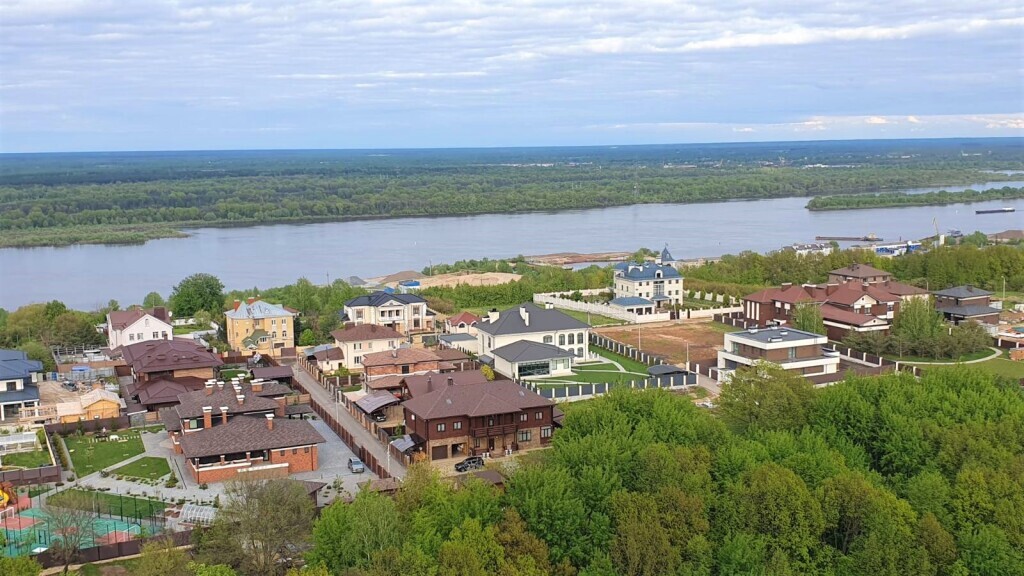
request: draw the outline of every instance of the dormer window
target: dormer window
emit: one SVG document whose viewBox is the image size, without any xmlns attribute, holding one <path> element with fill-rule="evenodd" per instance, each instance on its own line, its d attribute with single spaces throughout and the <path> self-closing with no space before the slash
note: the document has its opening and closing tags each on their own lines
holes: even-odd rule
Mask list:
<svg viewBox="0 0 1024 576">
<path fill-rule="evenodd" d="M 655 277 L 659 279 L 662 278 L 662 271 L 658 270 L 660 271 L 656 271 Z"/>
</svg>

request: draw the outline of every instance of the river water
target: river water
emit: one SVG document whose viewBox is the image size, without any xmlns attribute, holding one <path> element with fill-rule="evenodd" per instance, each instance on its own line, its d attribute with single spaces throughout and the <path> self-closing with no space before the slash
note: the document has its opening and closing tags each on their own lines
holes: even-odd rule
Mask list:
<svg viewBox="0 0 1024 576">
<path fill-rule="evenodd" d="M 796 242 L 811 242 L 817 235 L 858 236 L 874 233 L 888 242 L 934 236 L 933 219 L 943 234 L 948 230 L 995 232 L 1024 226 L 1024 199 L 969 204 L 820 212 L 806 211 L 807 197 L 697 204 L 641 205 L 547 213 L 418 218 L 188 230 L 189 238 L 153 240 L 141 246 L 89 245 L 62 247 L 0 249 L 0 307 L 12 310 L 24 304 L 58 299 L 74 309 L 97 309 L 114 298 L 123 305 L 140 302 L 150 290 L 167 296 L 174 285 L 190 273 L 207 272 L 217 275 L 228 289 L 275 286 L 291 283 L 303 275 L 318 284 L 341 277 L 376 277 L 406 269 L 420 270 L 431 263 L 448 263 L 467 258 L 497 258 L 563 252 L 597 252 L 631 250 L 641 247 L 661 248 L 666 242 L 677 259 L 715 256 L 747 250 L 766 252 Z M 1024 186 L 1024 181 L 912 190 L 916 192 Z M 974 210 L 1014 206 L 1016 213 L 976 215 Z"/>
</svg>

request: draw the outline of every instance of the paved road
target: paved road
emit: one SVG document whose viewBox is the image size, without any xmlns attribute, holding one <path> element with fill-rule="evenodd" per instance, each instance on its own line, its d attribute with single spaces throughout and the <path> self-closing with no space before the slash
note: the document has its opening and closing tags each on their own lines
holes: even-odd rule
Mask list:
<svg viewBox="0 0 1024 576">
<path fill-rule="evenodd" d="M 368 450 L 380 463 L 388 468 L 390 474 L 397 478 L 403 478 L 406 473 L 405 467 L 394 459 L 389 457 L 389 452 L 380 442 L 377 438 L 356 421 L 346 409 L 335 401 L 331 393 L 322 387 L 316 380 L 297 365 L 291 365 L 295 377 L 318 403 L 325 408 L 332 408 L 336 420 L 354 437 L 356 442 Z"/>
</svg>

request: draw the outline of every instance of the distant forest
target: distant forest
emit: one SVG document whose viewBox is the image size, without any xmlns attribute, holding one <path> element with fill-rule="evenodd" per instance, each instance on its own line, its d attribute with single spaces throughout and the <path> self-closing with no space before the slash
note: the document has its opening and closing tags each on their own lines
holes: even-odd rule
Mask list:
<svg viewBox="0 0 1024 576">
<path fill-rule="evenodd" d="M 807 208 L 813 211 L 869 209 L 876 208 L 955 204 L 1024 198 L 1024 189 L 1005 186 L 1002 188 L 983 191 L 968 190 L 959 192 L 942 191 L 919 194 L 902 194 L 896 193 L 816 197 L 808 201 Z"/>
<path fill-rule="evenodd" d="M 557 148 L 361 151 L 297 151 L 17 154 L 0 155 L 0 247 L 86 243 L 128 243 L 177 235 L 183 227 L 574 209 L 646 203 L 686 203 L 740 199 L 794 197 L 889 191 L 907 187 L 970 184 L 986 180 L 1009 180 L 1017 177 L 992 171 L 1024 168 L 1023 139 L 978 139 Z"/>
</svg>

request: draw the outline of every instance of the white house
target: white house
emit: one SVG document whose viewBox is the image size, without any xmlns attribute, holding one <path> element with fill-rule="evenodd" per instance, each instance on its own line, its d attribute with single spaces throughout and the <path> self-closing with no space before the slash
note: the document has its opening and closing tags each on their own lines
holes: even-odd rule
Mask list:
<svg viewBox="0 0 1024 576">
<path fill-rule="evenodd" d="M 426 301 L 421 297 L 414 294 L 397 294 L 380 291 L 371 294 L 357 297 L 345 303 L 343 314 L 343 321 L 357 325 L 367 324 L 388 327 L 405 334 L 434 330 L 434 313 L 428 310 Z"/>
<path fill-rule="evenodd" d="M 135 344 L 141 342 L 157 340 L 171 340 L 173 336 L 173 329 L 170 323 L 170 315 L 165 307 L 157 307 L 150 310 L 144 310 L 138 309 L 122 311 L 113 311 L 108 313 L 106 328 L 108 339 L 108 347 L 112 349 L 125 345 Z"/>
<path fill-rule="evenodd" d="M 39 361 L 30 360 L 25 352 L 17 350 L 0 349 L 0 420 L 5 420 L 9 410 L 18 410 L 38 406 L 40 402 L 38 384 L 42 379 L 43 364 Z"/>
<path fill-rule="evenodd" d="M 334 330 L 331 334 L 335 341 L 335 347 L 341 351 L 340 365 L 351 371 L 363 370 L 362 360 L 365 355 L 383 351 L 397 349 L 406 338 L 399 332 L 389 327 L 372 324 L 362 324 L 342 330 Z"/>
<path fill-rule="evenodd" d="M 822 347 L 829 341 L 826 336 L 788 328 L 775 327 L 766 329 L 754 329 L 724 334 L 724 349 L 718 352 L 718 368 L 725 375 L 743 366 L 751 366 L 760 360 L 774 363 L 805 376 L 811 376 L 836 373 L 840 362 L 839 353 Z"/>
<path fill-rule="evenodd" d="M 650 302 L 653 310 L 657 310 L 673 305 L 682 304 L 684 296 L 683 277 L 676 268 L 663 264 L 648 262 L 640 264 L 629 262 L 621 262 L 614 266 L 613 290 L 616 300 L 634 302 L 634 306 L 638 305 L 643 306 L 637 299 L 642 299 Z"/>
<path fill-rule="evenodd" d="M 553 376 L 570 375 L 574 353 L 554 345 L 539 343 L 527 340 L 521 340 L 490 351 L 494 362 L 494 370 L 510 378 L 523 378 L 535 376 Z"/>
<path fill-rule="evenodd" d="M 517 307 L 500 312 L 493 310 L 477 324 L 478 332 L 477 336 L 479 349 L 484 361 L 494 358 L 493 353 L 509 345 L 522 341 L 527 341 L 556 347 L 572 354 L 576 358 L 586 358 L 589 354 L 589 338 L 591 327 L 585 323 L 554 309 L 541 308 L 532 303 L 525 303 Z M 540 348 L 531 348 L 530 355 L 532 359 Z M 513 352 L 506 348 L 503 353 L 507 355 Z M 550 356 L 551 359 L 564 357 L 560 356 Z M 514 374 L 505 374 L 510 377 Z"/>
</svg>

